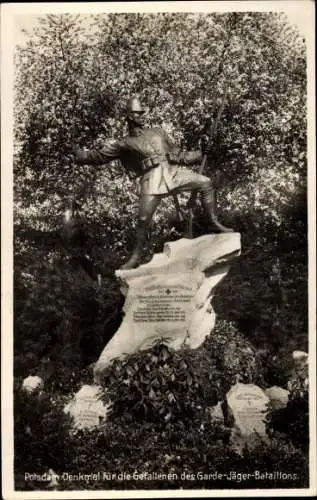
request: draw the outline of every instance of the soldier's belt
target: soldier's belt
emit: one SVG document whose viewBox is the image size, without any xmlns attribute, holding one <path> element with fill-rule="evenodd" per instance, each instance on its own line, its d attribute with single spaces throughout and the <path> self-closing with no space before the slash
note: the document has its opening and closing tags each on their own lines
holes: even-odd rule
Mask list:
<svg viewBox="0 0 317 500">
<path fill-rule="evenodd" d="M 156 167 L 163 164 L 164 163 L 166 163 L 166 161 L 165 157 L 159 156 L 151 156 L 153 157 L 148 157 L 143 159 L 141 162 L 141 166 L 143 173 L 144 174 Z"/>
</svg>

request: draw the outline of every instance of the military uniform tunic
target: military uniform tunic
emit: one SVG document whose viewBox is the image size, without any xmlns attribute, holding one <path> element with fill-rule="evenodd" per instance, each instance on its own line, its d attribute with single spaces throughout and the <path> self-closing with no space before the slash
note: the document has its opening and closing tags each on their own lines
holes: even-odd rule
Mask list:
<svg viewBox="0 0 317 500">
<path fill-rule="evenodd" d="M 105 164 L 113 160 L 119 160 L 126 169 L 135 173 L 139 180 L 140 195 L 167 195 L 174 192 L 197 189 L 204 183 L 209 182 L 208 178 L 192 171 L 185 167 L 179 168 L 178 164 L 188 165 L 200 163 L 202 157 L 201 150 L 189 152 L 182 151 L 172 143 L 165 131 L 158 128 L 144 128 L 136 129 L 128 136 L 122 139 L 106 145 L 99 151 L 85 151 L 80 160 L 81 163 L 92 164 Z"/>
</svg>

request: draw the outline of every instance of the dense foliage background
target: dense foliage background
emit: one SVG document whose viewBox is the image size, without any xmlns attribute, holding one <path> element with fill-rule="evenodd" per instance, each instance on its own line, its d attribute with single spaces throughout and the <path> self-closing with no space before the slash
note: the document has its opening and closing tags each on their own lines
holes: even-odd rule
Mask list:
<svg viewBox="0 0 317 500">
<path fill-rule="evenodd" d="M 214 336 L 217 347 L 222 334 L 229 339 L 233 327 L 242 344 L 249 343 L 262 367 L 262 384 L 286 385 L 290 352 L 295 349 L 307 350 L 306 102 L 306 74 L 305 43 L 280 15 L 270 13 L 196 14 L 147 14 L 100 15 L 92 17 L 66 15 L 42 17 L 25 45 L 16 50 L 14 183 L 15 221 L 15 300 L 14 367 L 17 386 L 29 373 L 41 373 L 55 398 L 64 398 L 80 386 L 90 365 L 119 326 L 123 298 L 112 272 L 127 258 L 131 249 L 138 200 L 134 183 L 118 163 L 100 167 L 74 166 L 68 156 L 76 145 L 100 148 L 104 142 L 125 134 L 124 105 L 130 94 L 138 93 L 148 110 L 148 125 L 162 125 L 181 148 L 196 148 L 201 128 L 207 116 L 215 117 L 223 99 L 225 104 L 216 140 L 214 158 L 206 171 L 217 187 L 219 211 L 224 222 L 242 233 L 242 255 L 219 288 L 213 304 L 220 318 Z M 166 199 L 154 219 L 147 256 L 161 249 L 164 241 L 180 238 L 183 229 L 174 223 L 173 204 Z M 146 419 L 134 424 L 130 446 L 123 439 L 130 422 L 118 419 L 106 434 L 110 440 L 118 432 L 119 465 L 123 445 L 130 450 L 129 460 L 134 460 L 140 443 L 157 448 L 147 434 Z M 213 356 L 205 345 L 198 353 L 193 378 L 207 370 Z M 23 460 L 18 457 L 28 439 L 17 423 L 17 472 L 23 470 Z M 195 235 L 204 233 L 204 222 L 199 205 L 196 212 Z M 17 422 L 22 422 L 29 403 L 19 401 L 16 407 Z M 184 423 L 182 454 L 190 456 L 191 445 L 185 436 L 189 423 Z M 237 355 L 233 348 L 225 373 L 234 372 Z M 75 203 L 77 208 L 70 221 L 65 222 L 65 209 Z M 300 455 L 300 464 L 305 460 L 303 452 L 295 448 L 280 454 Z M 249 361 L 237 367 L 242 379 L 249 370 Z M 43 460 L 38 467 L 63 467 L 57 462 Z M 83 437 L 82 462 L 88 452 L 87 437 Z M 54 447 L 54 431 L 45 434 Z M 207 455 L 217 456 L 217 451 L 206 450 Z M 174 390 L 180 397 L 184 388 L 179 387 Z M 230 449 L 223 457 L 233 460 Z M 39 414 L 46 414 L 45 400 Z M 271 449 L 263 457 L 275 456 Z M 103 276 L 101 286 L 97 279 L 98 273 Z M 195 447 L 200 438 L 194 433 Z M 180 361 L 173 357 L 171 367 Z M 182 425 L 177 417 L 173 425 Z"/>
</svg>

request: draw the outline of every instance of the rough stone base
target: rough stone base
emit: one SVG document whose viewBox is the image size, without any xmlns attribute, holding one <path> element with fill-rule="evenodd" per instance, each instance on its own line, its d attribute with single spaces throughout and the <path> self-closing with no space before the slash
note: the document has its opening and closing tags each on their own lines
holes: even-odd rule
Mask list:
<svg viewBox="0 0 317 500">
<path fill-rule="evenodd" d="M 123 358 L 140 350 L 148 349 L 161 338 L 171 348 L 178 349 L 185 345 L 195 349 L 199 346 L 214 327 L 216 316 L 211 304 L 215 286 L 227 275 L 230 261 L 240 254 L 240 233 L 229 233 L 227 234 L 212 234 L 193 239 L 184 238 L 174 242 L 165 244 L 163 252 L 155 255 L 149 263 L 132 270 L 117 270 L 116 275 L 122 282 L 122 290 L 126 297 L 124 308 L 125 317 L 118 331 L 104 349 L 94 368 L 95 383 L 100 383 L 105 368 L 116 358 Z"/>
</svg>

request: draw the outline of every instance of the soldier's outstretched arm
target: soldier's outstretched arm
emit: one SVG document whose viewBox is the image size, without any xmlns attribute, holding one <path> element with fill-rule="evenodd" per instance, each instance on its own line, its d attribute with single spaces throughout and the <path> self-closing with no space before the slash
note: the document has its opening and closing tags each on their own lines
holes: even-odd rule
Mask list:
<svg viewBox="0 0 317 500">
<path fill-rule="evenodd" d="M 200 163 L 202 160 L 202 153 L 200 149 L 192 151 L 182 151 L 179 147 L 175 145 L 168 135 L 163 131 L 165 141 L 168 149 L 168 155 L 170 163 L 175 164 L 191 165 Z"/>
<path fill-rule="evenodd" d="M 111 144 L 107 144 L 100 150 L 91 150 L 89 151 L 81 149 L 76 150 L 74 156 L 75 163 L 80 164 L 95 165 L 99 165 L 108 163 L 116 159 L 120 159 L 120 153 L 122 149 L 121 141 L 118 141 Z"/>
</svg>

